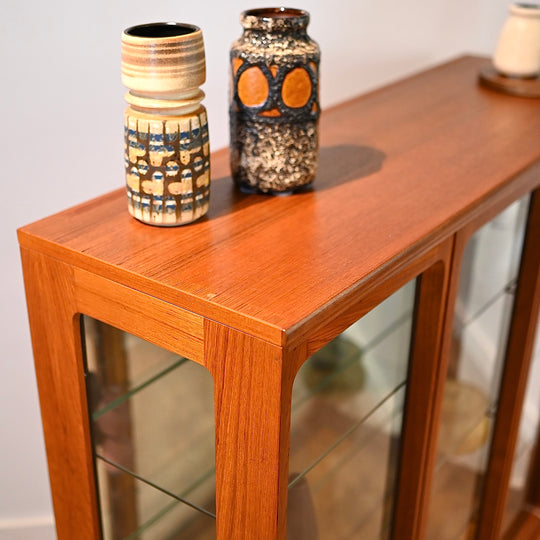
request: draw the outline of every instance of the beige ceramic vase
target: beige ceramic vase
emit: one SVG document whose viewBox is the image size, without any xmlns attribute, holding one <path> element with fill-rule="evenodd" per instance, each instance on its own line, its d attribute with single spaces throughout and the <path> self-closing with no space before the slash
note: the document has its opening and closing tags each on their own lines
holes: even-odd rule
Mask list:
<svg viewBox="0 0 540 540">
<path fill-rule="evenodd" d="M 494 66 L 499 73 L 506 76 L 527 78 L 537 76 L 540 71 L 540 4 L 515 3 L 509 6 L 510 14 L 502 29 L 493 60 Z"/>
<path fill-rule="evenodd" d="M 202 31 L 196 26 L 177 23 L 152 23 L 129 28 L 122 33 L 122 82 L 129 90 L 125 97 L 128 104 L 125 114 L 125 157 L 128 210 L 135 218 L 145 223 L 162 226 L 172 226 L 190 223 L 205 215 L 208 209 L 210 185 L 210 162 L 208 129 L 206 109 L 201 104 L 204 94 L 199 88 L 205 81 L 205 58 Z"/>
</svg>

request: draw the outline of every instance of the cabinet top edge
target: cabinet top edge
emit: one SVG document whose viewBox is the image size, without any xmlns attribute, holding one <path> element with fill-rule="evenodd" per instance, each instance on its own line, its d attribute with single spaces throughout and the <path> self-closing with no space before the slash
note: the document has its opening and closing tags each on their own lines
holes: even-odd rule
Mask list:
<svg viewBox="0 0 540 540">
<path fill-rule="evenodd" d="M 491 197 L 540 161 L 540 148 L 535 142 L 540 131 L 540 101 L 503 95 L 477 85 L 478 71 L 490 61 L 466 55 L 326 109 L 321 116 L 320 167 L 312 192 L 285 197 L 241 195 L 234 190 L 229 174 L 227 148 L 212 153 L 212 193 L 208 218 L 170 230 L 141 224 L 128 215 L 123 188 L 18 229 L 19 245 L 33 249 L 206 316 L 281 345 L 290 333 L 359 284 L 404 253 L 444 239 L 474 213 L 491 204 Z M 532 190 L 539 183 L 527 179 L 526 185 Z"/>
</svg>

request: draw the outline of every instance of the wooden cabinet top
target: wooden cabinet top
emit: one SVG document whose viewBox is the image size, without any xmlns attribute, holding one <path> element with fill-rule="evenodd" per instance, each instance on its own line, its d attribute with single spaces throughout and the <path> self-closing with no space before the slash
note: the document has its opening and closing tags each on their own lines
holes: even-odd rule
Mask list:
<svg viewBox="0 0 540 540">
<path fill-rule="evenodd" d="M 160 228 L 141 224 L 127 213 L 125 191 L 121 189 L 19 229 L 19 243 L 90 272 L 278 344 L 327 311 L 357 294 L 371 283 L 418 256 L 458 230 L 488 203 L 523 194 L 540 183 L 540 100 L 505 96 L 477 85 L 477 74 L 487 60 L 466 56 L 324 111 L 321 117 L 319 171 L 311 192 L 285 197 L 240 194 L 235 189 L 229 175 L 227 149 L 211 154 L 212 183 L 209 216 L 196 223 L 176 228 Z"/>
</svg>

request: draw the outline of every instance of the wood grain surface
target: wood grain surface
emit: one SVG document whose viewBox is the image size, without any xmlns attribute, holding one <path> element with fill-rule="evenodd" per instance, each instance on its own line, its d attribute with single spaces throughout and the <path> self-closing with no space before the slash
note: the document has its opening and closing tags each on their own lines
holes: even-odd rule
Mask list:
<svg viewBox="0 0 540 540">
<path fill-rule="evenodd" d="M 354 295 L 397 257 L 409 261 L 453 233 L 483 208 L 488 197 L 514 198 L 540 183 L 537 169 L 516 177 L 540 159 L 540 101 L 502 95 L 477 85 L 477 74 L 487 61 L 467 56 L 325 111 L 321 119 L 320 169 L 312 192 L 286 197 L 238 194 L 234 188 L 228 172 L 228 153 L 225 149 L 212 155 L 212 193 L 208 219 L 185 227 L 164 230 L 140 224 L 127 214 L 124 190 L 119 190 L 19 230 L 21 244 L 36 248 L 81 268 L 162 299 L 177 306 L 280 345 L 331 306 L 337 297 Z"/>
<path fill-rule="evenodd" d="M 73 268 L 35 252 L 22 248 L 21 253 L 24 270 L 25 285 L 41 409 L 57 534 L 60 539 L 74 538 L 74 531 L 80 539 L 96 539 L 100 537 L 91 440 L 87 407 L 83 353 L 74 291 Z"/>
<path fill-rule="evenodd" d="M 203 320 L 200 316 L 180 309 L 173 305 L 75 267 L 74 272 L 76 305 L 79 312 L 158 345 L 198 363 L 204 364 L 203 343 Z"/>
</svg>

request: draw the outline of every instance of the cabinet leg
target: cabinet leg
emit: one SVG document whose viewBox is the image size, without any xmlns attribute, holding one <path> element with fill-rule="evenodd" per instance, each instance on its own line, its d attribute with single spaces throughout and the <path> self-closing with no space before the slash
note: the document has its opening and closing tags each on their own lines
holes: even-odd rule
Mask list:
<svg viewBox="0 0 540 540">
<path fill-rule="evenodd" d="M 297 364 L 294 359 L 284 357 L 283 349 L 216 323 L 206 321 L 205 326 L 205 349 L 206 365 L 214 377 L 215 385 L 216 477 L 217 540 L 281 540 L 285 539 L 287 495 L 290 416 L 292 386 Z"/>
<path fill-rule="evenodd" d="M 100 537 L 94 474 L 86 396 L 79 319 L 77 312 L 71 267 L 33 251 L 23 248 L 21 253 L 41 410 L 58 540 L 94 540 Z"/>
<path fill-rule="evenodd" d="M 526 495 L 526 503 L 531 506 L 539 510 L 539 516 L 540 514 L 540 427 L 539 425 L 535 447 L 531 459 L 529 470 L 528 481 Z"/>
<path fill-rule="evenodd" d="M 537 189 L 532 195 L 512 316 L 499 395 L 497 413 L 480 515 L 477 539 L 498 539 L 504 514 L 511 471 L 532 354 L 540 303 L 540 190 Z"/>
<path fill-rule="evenodd" d="M 534 540 L 540 537 L 540 428 L 537 433 L 536 445 L 532 454 L 529 471 L 525 500 L 523 507 L 503 536 L 504 540 Z"/>
</svg>

